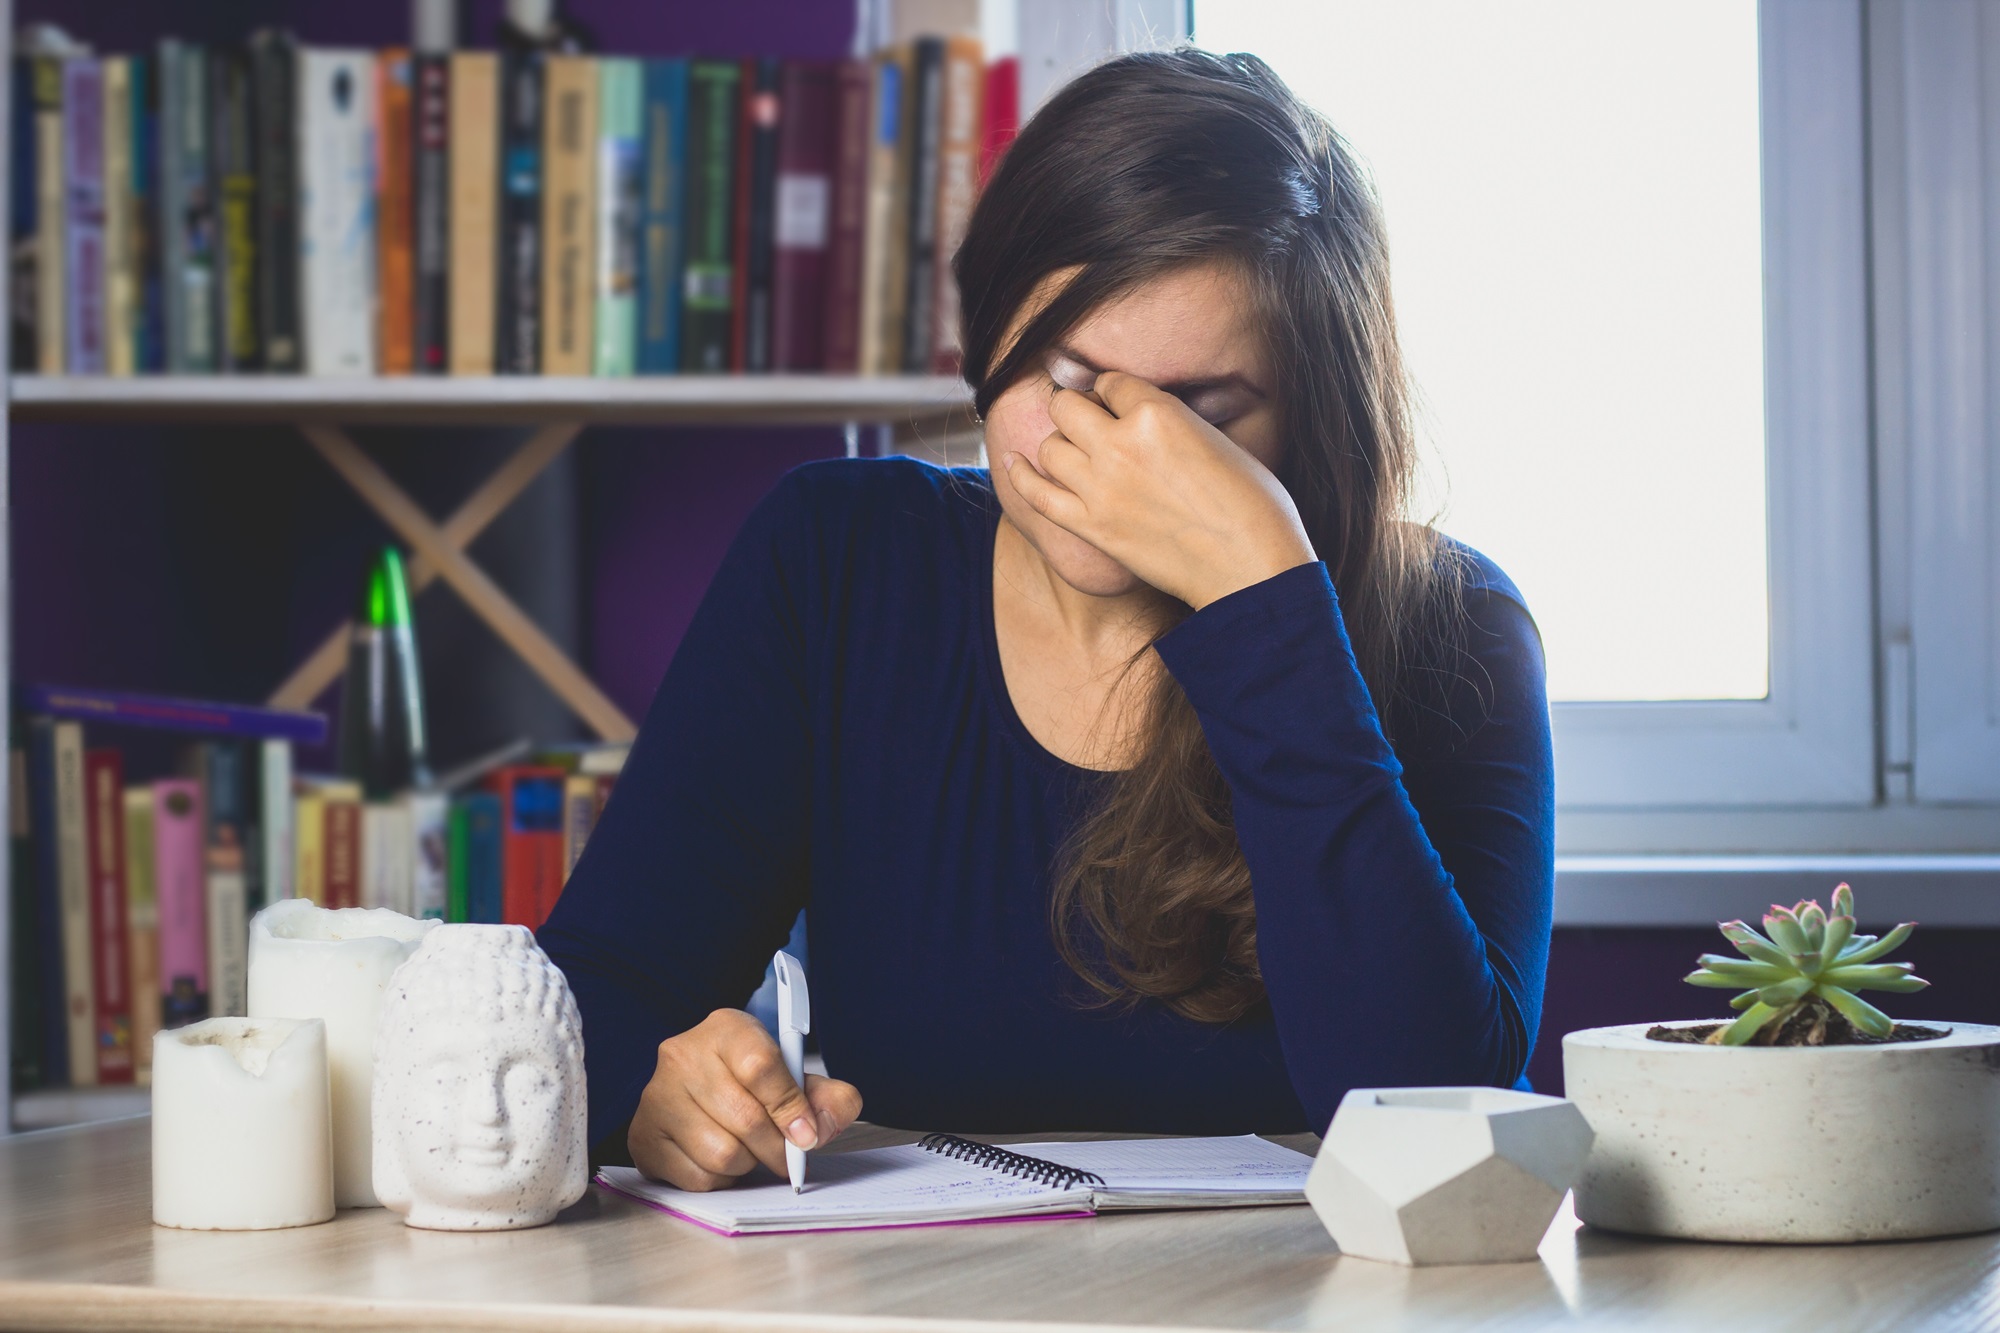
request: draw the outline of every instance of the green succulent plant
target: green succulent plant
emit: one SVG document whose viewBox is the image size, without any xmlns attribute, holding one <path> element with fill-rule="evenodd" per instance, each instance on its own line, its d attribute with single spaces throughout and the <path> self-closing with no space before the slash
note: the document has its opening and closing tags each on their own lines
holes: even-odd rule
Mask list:
<svg viewBox="0 0 2000 1333">
<path fill-rule="evenodd" d="M 1801 901 L 1790 909 L 1775 905 L 1763 919 L 1763 935 L 1741 920 L 1721 923 L 1720 930 L 1744 957 L 1704 954 L 1685 982 L 1702 987 L 1745 989 L 1729 1003 L 1742 1014 L 1710 1041 L 1723 1045 L 1744 1045 L 1769 1024 L 1780 1023 L 1816 999 L 1831 1007 L 1863 1033 L 1880 1038 L 1890 1036 L 1894 1021 L 1854 992 L 1867 989 L 1906 994 L 1922 989 L 1930 983 L 1913 975 L 1910 963 L 1876 961 L 1908 939 L 1915 923 L 1901 923 L 1883 937 L 1855 933 L 1852 889 L 1843 882 L 1834 890 L 1830 915 L 1817 901 Z"/>
</svg>

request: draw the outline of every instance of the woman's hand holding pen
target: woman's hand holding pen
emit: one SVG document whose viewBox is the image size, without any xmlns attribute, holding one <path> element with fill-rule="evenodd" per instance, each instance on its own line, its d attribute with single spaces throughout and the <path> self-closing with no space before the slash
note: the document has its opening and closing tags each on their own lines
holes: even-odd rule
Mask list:
<svg viewBox="0 0 2000 1333">
<path fill-rule="evenodd" d="M 761 1163 L 783 1179 L 786 1139 L 803 1149 L 821 1147 L 847 1128 L 861 1112 L 861 1094 L 849 1083 L 809 1074 L 801 1090 L 788 1075 L 778 1046 L 760 1022 L 743 1010 L 717 1010 L 700 1025 L 660 1044 L 656 1072 L 644 1091 L 627 1135 L 633 1163 L 647 1176 L 688 1190 L 703 1191 L 726 1187 Z"/>
<path fill-rule="evenodd" d="M 1198 610 L 1218 598 L 1317 558 L 1292 499 L 1270 470 L 1175 396 L 1132 374 L 1103 372 L 1088 392 L 1058 388 L 1048 410 L 1056 430 L 1041 442 L 1036 460 L 1011 451 L 1000 461 L 1014 487 L 1040 514 L 1117 560 L 1137 578 Z"/>
</svg>

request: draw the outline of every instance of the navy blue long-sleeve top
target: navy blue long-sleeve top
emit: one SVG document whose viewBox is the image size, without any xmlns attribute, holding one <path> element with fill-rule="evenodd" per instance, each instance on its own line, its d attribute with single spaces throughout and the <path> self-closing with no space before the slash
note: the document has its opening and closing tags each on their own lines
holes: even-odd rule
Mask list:
<svg viewBox="0 0 2000 1333">
<path fill-rule="evenodd" d="M 813 1028 L 830 1071 L 860 1088 L 868 1119 L 897 1126 L 976 1131 L 1096 1129 L 1193 1133 L 1322 1131 L 1349 1087 L 1517 1082 L 1539 1020 L 1554 882 L 1552 768 L 1540 641 L 1518 594 L 1497 567 L 1465 549 L 1464 638 L 1432 703 L 1393 715 L 1391 746 L 1356 664 L 1325 564 L 1308 563 L 1214 601 L 1160 638 L 1157 651 L 1194 706 L 1230 794 L 1238 839 L 1251 874 L 1267 1003 L 1229 1025 L 1198 1024 L 1150 1001 L 1125 1009 L 1094 1008 L 1052 942 L 1048 908 L 1053 863 L 1106 776 L 1070 765 L 1041 747 L 1015 713 L 1001 674 L 991 601 L 998 503 L 986 473 L 895 459 L 826 461 L 795 468 L 745 521 L 659 687 L 613 796 L 539 941 L 568 975 L 584 1020 L 592 1143 L 631 1117 L 663 1041 L 750 994 L 802 906 L 807 912 Z"/>
</svg>

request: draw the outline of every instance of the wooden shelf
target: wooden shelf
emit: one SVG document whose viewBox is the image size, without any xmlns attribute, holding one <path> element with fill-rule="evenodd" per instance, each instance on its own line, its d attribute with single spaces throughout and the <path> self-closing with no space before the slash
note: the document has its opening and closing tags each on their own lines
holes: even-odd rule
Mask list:
<svg viewBox="0 0 2000 1333">
<path fill-rule="evenodd" d="M 969 425 L 970 391 L 961 379 L 941 376 L 857 376 L 814 374 L 729 375 L 610 378 L 519 376 L 477 377 L 407 376 L 342 379 L 292 376 L 13 376 L 9 410 L 14 421 L 110 421 L 135 423 L 534 424 L 557 422 L 681 425 L 834 425 L 851 422 L 944 427 L 956 420 Z"/>
</svg>

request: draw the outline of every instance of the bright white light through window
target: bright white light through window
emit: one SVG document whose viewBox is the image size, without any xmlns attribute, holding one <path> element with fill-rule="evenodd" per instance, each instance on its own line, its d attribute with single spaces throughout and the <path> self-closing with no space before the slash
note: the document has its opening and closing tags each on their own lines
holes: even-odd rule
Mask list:
<svg viewBox="0 0 2000 1333">
<path fill-rule="evenodd" d="M 1194 39 L 1209 50 L 1256 52 L 1333 123 L 1370 170 L 1386 207 L 1399 320 L 1429 458 L 1427 512 L 1440 512 L 1442 529 L 1489 554 L 1520 585 L 1545 638 L 1551 698 L 1574 701 L 1763 698 L 1768 674 L 1756 2 L 1742 0 L 1196 0 Z"/>
</svg>

